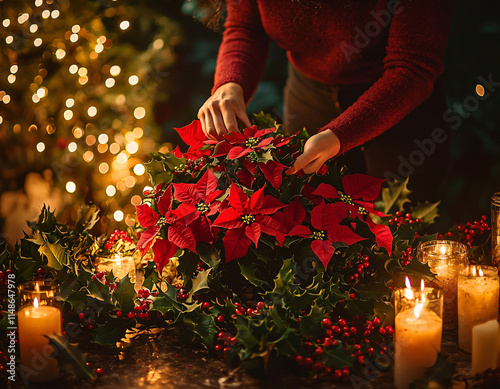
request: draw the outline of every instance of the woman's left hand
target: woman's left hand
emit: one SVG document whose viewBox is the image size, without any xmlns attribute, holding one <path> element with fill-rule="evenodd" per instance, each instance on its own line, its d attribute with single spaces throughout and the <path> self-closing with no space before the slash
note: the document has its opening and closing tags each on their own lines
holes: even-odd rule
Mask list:
<svg viewBox="0 0 500 389">
<path fill-rule="evenodd" d="M 338 137 L 329 129 L 314 135 L 307 140 L 304 146 L 304 152 L 296 160 L 293 166 L 284 172 L 289 175 L 293 174 L 303 169 L 304 173 L 308 174 L 316 172 L 322 167 L 325 162 L 339 153 L 340 149 L 340 142 Z"/>
</svg>

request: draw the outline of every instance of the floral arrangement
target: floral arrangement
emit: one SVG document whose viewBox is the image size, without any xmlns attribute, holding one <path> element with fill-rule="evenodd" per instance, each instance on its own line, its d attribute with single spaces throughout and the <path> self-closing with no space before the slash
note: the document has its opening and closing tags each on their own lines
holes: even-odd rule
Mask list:
<svg viewBox="0 0 500 389">
<path fill-rule="evenodd" d="M 254 126 L 226 136 L 221 142 L 206 141 L 198 121 L 177 131 L 190 148 L 184 153 L 177 148 L 168 154 L 154 153 L 147 169 L 153 186 L 144 191 L 145 199 L 136 211 L 142 230 L 127 233 L 117 231 L 108 239 L 97 239 L 90 233 L 98 218 L 98 209 L 82 207 L 77 224 L 71 228 L 58 222 L 51 210 L 44 208 L 37 222 L 30 223 L 31 233 L 23 238 L 12 254 L 4 250 L 0 255 L 0 288 L 8 274 L 15 273 L 17 282 L 33 279 L 52 279 L 59 282 L 67 338 L 71 341 L 91 338 L 95 343 L 115 345 L 129 329 L 166 328 L 179 334 L 178 339 L 202 344 L 210 351 L 250 371 L 268 371 L 281 362 L 339 380 L 364 380 L 363 369 L 375 366 L 377 371 L 387 369 L 391 363 L 393 310 L 390 301 L 393 288 L 403 285 L 404 275 L 432 282 L 433 276 L 427 265 L 416 260 L 416 247 L 420 242 L 437 238 L 437 233 L 429 234 L 429 226 L 437 216 L 437 204 L 410 204 L 406 182 L 384 184 L 382 180 L 359 174 L 348 174 L 347 169 L 329 162 L 319 174 L 287 176 L 284 172 L 302 150 L 308 136 L 305 131 L 287 137 L 267 115 L 254 116 Z M 98 271 L 93 260 L 100 254 L 134 249 L 138 280 L 134 284 L 128 274 L 119 280 L 112 273 Z M 447 238 L 470 242 L 471 253 L 479 253 L 487 246 L 488 226 L 484 217 L 478 221 L 455 227 L 444 234 Z M 82 377 L 90 377 L 84 358 L 75 358 L 72 373 Z M 54 347 L 74 347 L 60 339 L 52 339 Z M 0 332 L 6 332 L 5 314 L 0 323 Z"/>
</svg>

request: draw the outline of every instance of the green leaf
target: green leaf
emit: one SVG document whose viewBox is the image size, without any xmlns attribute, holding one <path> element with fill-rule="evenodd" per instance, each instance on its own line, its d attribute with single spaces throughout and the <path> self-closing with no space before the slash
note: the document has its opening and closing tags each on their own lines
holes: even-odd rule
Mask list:
<svg viewBox="0 0 500 389">
<path fill-rule="evenodd" d="M 426 201 L 425 203 L 419 203 L 412 209 L 411 214 L 414 219 L 420 218 L 423 223 L 429 223 L 429 224 L 433 223 L 435 219 L 439 216 L 438 211 L 438 207 L 441 202 L 434 203 L 430 203 Z"/>
<path fill-rule="evenodd" d="M 93 228 L 99 219 L 99 208 L 95 205 L 83 205 L 79 208 L 77 216 L 77 220 L 75 224 L 75 230 L 79 233 L 90 230 Z"/>
<path fill-rule="evenodd" d="M 81 353 L 76 344 L 70 344 L 64 336 L 56 334 L 48 335 L 49 343 L 55 351 L 55 357 L 58 361 L 62 371 L 75 376 L 77 380 L 84 379 L 95 379 L 94 375 L 89 370 L 86 365 L 86 354 Z"/>
<path fill-rule="evenodd" d="M 87 301 L 87 293 L 84 291 L 75 291 L 68 296 L 65 301 L 69 303 L 72 307 L 73 308 L 77 310 L 82 311 L 88 306 Z"/>
<path fill-rule="evenodd" d="M 60 290 L 58 294 L 58 300 L 62 301 L 66 301 L 71 294 L 75 291 L 79 290 L 80 289 L 80 285 L 76 276 L 72 275 L 68 277 L 66 281 L 62 282 L 60 286 Z"/>
<path fill-rule="evenodd" d="M 198 274 L 193 280 L 193 284 L 190 293 L 191 297 L 193 295 L 200 290 L 209 288 L 208 287 L 208 276 L 212 269 L 206 269 L 208 270 L 200 271 Z"/>
<path fill-rule="evenodd" d="M 319 336 L 324 335 L 324 329 L 321 323 L 322 320 L 325 316 L 324 310 L 320 308 L 317 304 L 314 304 L 312 308 L 310 313 L 303 317 L 301 317 L 300 324 L 300 329 L 302 333 L 306 335 L 310 335 L 314 338 L 321 337 Z"/>
<path fill-rule="evenodd" d="M 96 278 L 96 279 L 92 281 L 92 280 L 88 283 L 87 288 L 89 292 L 88 296 L 96 299 L 100 301 L 110 302 L 111 298 L 110 291 L 108 286 L 102 283 Z"/>
<path fill-rule="evenodd" d="M 117 284 L 117 289 L 113 292 L 112 296 L 114 301 L 118 304 L 118 306 L 123 312 L 127 312 L 133 309 L 134 305 L 134 300 L 136 296 L 136 291 L 135 293 L 134 284 L 130 280 L 128 273 L 125 277 L 120 280 Z"/>
<path fill-rule="evenodd" d="M 383 326 L 391 324 L 391 326 L 394 322 L 394 308 L 389 302 L 385 302 L 380 300 L 376 300 L 378 301 L 375 301 L 373 310 L 374 312 L 374 316 L 378 317 L 381 321 L 381 325 Z"/>
<path fill-rule="evenodd" d="M 376 205 L 377 209 L 382 209 L 382 212 L 386 214 L 394 214 L 398 211 L 403 210 L 404 204 L 410 201 L 408 197 L 411 192 L 407 189 L 408 178 L 404 181 L 394 181 L 393 183 L 389 183 L 388 187 L 384 187 L 381 192 L 382 194 L 382 203 L 378 202 Z"/>
<path fill-rule="evenodd" d="M 153 302 L 151 306 L 151 310 L 155 310 L 161 312 L 163 315 L 169 311 L 178 311 L 181 309 L 176 297 L 177 295 L 177 289 L 170 284 L 166 283 L 167 287 L 167 291 L 166 293 L 160 290 L 159 291 L 159 295 L 153 299 Z"/>
<path fill-rule="evenodd" d="M 61 270 L 64 265 L 68 264 L 68 254 L 64 248 L 60 244 L 56 243 L 52 244 L 52 243 L 47 242 L 39 248 L 39 252 L 46 257 L 48 262 L 48 266 L 53 268 L 56 270 Z"/>
<path fill-rule="evenodd" d="M 355 358 L 350 351 L 339 345 L 334 348 L 335 349 L 330 349 L 326 350 L 323 354 L 326 358 L 325 359 L 325 364 L 329 366 L 333 366 L 338 369 L 344 366 L 352 367 L 354 363 Z"/>
<path fill-rule="evenodd" d="M 209 266 L 215 269 L 219 264 L 221 260 L 220 255 L 220 253 L 216 251 L 213 247 L 207 247 L 206 245 L 202 244 L 198 244 L 197 247 L 198 254 L 200 259 L 201 260 Z"/>
<path fill-rule="evenodd" d="M 98 325 L 94 332 L 94 341 L 99 344 L 104 345 L 114 345 L 124 337 L 127 329 L 131 328 L 135 325 L 135 321 L 126 320 L 121 318 L 113 319 L 115 318 L 109 318 L 107 322 L 102 325 Z"/>
<path fill-rule="evenodd" d="M 54 215 L 54 212 L 50 212 L 50 208 L 44 204 L 38 219 L 37 222 L 29 222 L 27 223 L 30 228 L 35 231 L 40 231 L 46 233 L 50 233 L 55 230 L 57 225 L 57 221 Z"/>
<path fill-rule="evenodd" d="M 177 271 L 181 274 L 184 280 L 184 285 L 189 288 L 189 285 L 196 270 L 198 266 L 198 256 L 191 252 L 186 250 L 183 255 L 179 257 L 179 263 L 177 267 Z"/>
<path fill-rule="evenodd" d="M 173 177 L 173 173 L 169 169 L 167 172 L 165 164 L 161 161 L 153 159 L 147 163 L 145 163 L 152 185 L 156 187 L 158 185 L 163 183 L 168 184 L 172 181 Z"/>
<path fill-rule="evenodd" d="M 287 356 L 292 356 L 301 355 L 304 351 L 302 346 L 303 342 L 302 335 L 299 330 L 292 328 L 287 328 L 280 338 L 274 342 L 272 342 L 274 345 L 278 356 L 282 355 Z"/>
<path fill-rule="evenodd" d="M 200 318 L 195 323 L 194 328 L 194 332 L 199 335 L 206 346 L 208 350 L 212 351 L 213 347 L 215 338 L 217 331 L 213 317 L 209 315 L 202 314 Z"/>
<path fill-rule="evenodd" d="M 253 115 L 252 123 L 256 125 L 259 129 L 266 129 L 270 128 L 275 127 L 276 124 L 273 118 L 269 114 L 265 114 L 262 110 L 260 113 L 254 114 Z"/>
<path fill-rule="evenodd" d="M 237 262 L 240 268 L 241 273 L 252 285 L 257 286 L 261 286 L 267 283 L 262 277 L 257 275 L 258 269 L 255 264 L 250 261 L 246 258 L 243 258 Z"/>
</svg>

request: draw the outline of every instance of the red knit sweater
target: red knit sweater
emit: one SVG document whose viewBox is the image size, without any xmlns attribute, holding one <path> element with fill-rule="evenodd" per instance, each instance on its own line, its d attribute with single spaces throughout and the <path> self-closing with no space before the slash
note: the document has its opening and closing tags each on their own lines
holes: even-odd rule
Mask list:
<svg viewBox="0 0 500 389">
<path fill-rule="evenodd" d="M 443 72 L 443 57 L 450 25 L 451 0 L 319 0 L 320 8 L 313 8 L 310 1 L 284 0 L 228 0 L 227 18 L 221 46 L 219 51 L 213 91 L 226 82 L 236 82 L 243 87 L 245 99 L 248 102 L 256 89 L 263 72 L 268 53 L 270 38 L 286 51 L 290 61 L 309 78 L 325 83 L 341 85 L 374 82 L 372 86 L 350 107 L 320 130 L 330 129 L 339 137 L 341 144 L 341 154 L 377 136 L 393 126 L 430 96 L 435 79 Z"/>
</svg>

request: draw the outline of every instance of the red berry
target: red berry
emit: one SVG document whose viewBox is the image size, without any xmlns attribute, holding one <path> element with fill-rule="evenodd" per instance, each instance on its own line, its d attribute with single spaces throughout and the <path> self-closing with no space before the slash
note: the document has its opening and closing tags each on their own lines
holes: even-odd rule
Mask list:
<svg viewBox="0 0 500 389">
<path fill-rule="evenodd" d="M 104 272 L 100 271 L 99 270 L 96 274 L 97 278 L 102 279 L 104 276 Z"/>
<path fill-rule="evenodd" d="M 393 328 L 391 326 L 387 326 L 385 327 L 385 331 L 388 335 L 392 335 L 393 333 Z"/>
<path fill-rule="evenodd" d="M 339 380 L 341 378 L 342 374 L 343 373 L 339 370 L 335 370 L 334 374 L 334 378 L 337 380 Z"/>
<path fill-rule="evenodd" d="M 135 318 L 135 313 L 131 311 L 130 311 L 127 316 L 130 320 L 131 319 Z"/>
<path fill-rule="evenodd" d="M 121 310 L 117 310 L 119 311 L 116 311 L 116 316 L 118 317 L 122 317 L 123 314 Z"/>
<path fill-rule="evenodd" d="M 218 344 L 214 346 L 214 348 L 216 352 L 221 352 L 223 348 L 222 345 Z"/>
<path fill-rule="evenodd" d="M 354 293 L 351 293 L 349 296 L 350 299 L 355 299 L 355 297 L 356 297 Z"/>
<path fill-rule="evenodd" d="M 202 305 L 202 309 L 207 310 L 210 308 L 210 304 L 208 302 L 204 302 Z"/>
<path fill-rule="evenodd" d="M 319 362 L 315 363 L 312 367 L 312 368 L 314 371 L 318 371 L 322 369 L 323 367 L 324 366 L 320 363 Z"/>
<path fill-rule="evenodd" d="M 80 320 L 84 320 L 85 316 L 84 313 L 80 312 L 82 313 L 79 313 L 79 318 Z"/>
<path fill-rule="evenodd" d="M 375 317 L 377 318 L 374 318 L 372 322 L 375 327 L 376 327 L 380 326 L 381 322 L 379 318 Z"/>
<path fill-rule="evenodd" d="M 355 335 L 357 331 L 355 327 L 351 327 L 349 330 L 349 332 L 351 335 Z"/>
<path fill-rule="evenodd" d="M 258 302 L 257 304 L 257 308 L 260 309 L 264 308 L 265 306 L 266 305 L 262 302 Z"/>
<path fill-rule="evenodd" d="M 368 350 L 368 354 L 371 355 L 373 352 L 374 350 L 371 346 Z"/>
<path fill-rule="evenodd" d="M 329 318 L 326 318 L 322 319 L 322 326 L 325 328 L 329 328 L 331 325 L 331 320 Z"/>
<path fill-rule="evenodd" d="M 304 360 L 304 364 L 305 366 L 309 366 L 313 364 L 313 362 L 312 358 L 308 357 L 307 356 Z"/>
<path fill-rule="evenodd" d="M 386 333 L 385 329 L 381 327 L 380 329 L 379 327 L 379 334 L 382 335 L 386 335 Z"/>
<path fill-rule="evenodd" d="M 324 340 L 324 344 L 325 348 L 328 348 L 332 346 L 333 344 L 333 340 L 330 338 L 325 338 Z"/>
<path fill-rule="evenodd" d="M 400 217 L 402 214 L 402 212 L 401 211 L 397 211 L 396 214 L 396 216 Z"/>
<path fill-rule="evenodd" d="M 323 349 L 321 347 L 317 347 L 314 352 L 316 356 L 320 357 L 323 353 Z"/>
<path fill-rule="evenodd" d="M 341 317 L 338 321 L 338 324 L 341 326 L 345 326 L 346 323 L 344 319 L 342 318 Z"/>
<path fill-rule="evenodd" d="M 104 374 L 104 370 L 103 369 L 99 367 L 100 368 L 96 368 L 95 371 L 97 376 L 102 376 Z"/>
<path fill-rule="evenodd" d="M 218 315 L 216 319 L 219 323 L 225 322 L 224 321 L 225 319 L 223 315 Z"/>
<path fill-rule="evenodd" d="M 299 363 L 303 361 L 303 357 L 299 355 L 295 357 L 295 361 Z"/>
</svg>

